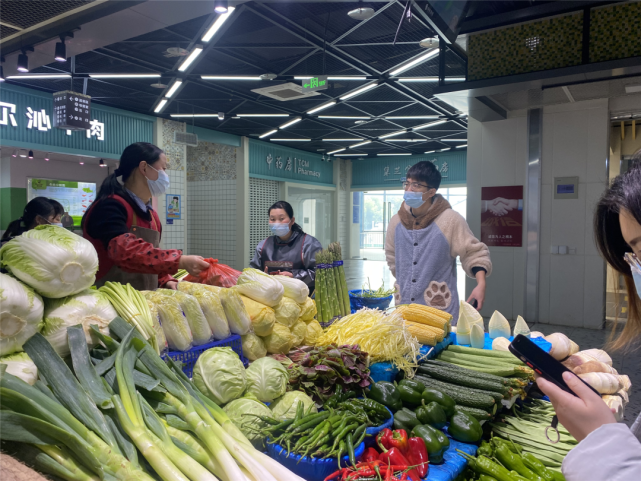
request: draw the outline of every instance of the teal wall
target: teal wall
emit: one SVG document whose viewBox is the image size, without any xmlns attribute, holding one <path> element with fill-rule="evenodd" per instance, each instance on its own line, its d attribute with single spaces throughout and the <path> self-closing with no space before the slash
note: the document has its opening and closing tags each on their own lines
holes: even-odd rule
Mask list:
<svg viewBox="0 0 641 481">
<path fill-rule="evenodd" d="M 239 136 L 219 131 L 212 130 L 194 126 L 193 127 L 187 124 L 186 131 L 190 133 L 194 133 L 198 135 L 199 141 L 228 145 L 236 147 L 240 147 L 241 143 L 241 137 Z"/>
<path fill-rule="evenodd" d="M 9 121 L 7 125 L 0 125 L 0 141 L 3 146 L 76 154 L 118 159 L 126 146 L 138 141 L 153 142 L 153 136 L 155 117 L 130 112 L 110 107 L 93 104 L 91 110 L 91 120 L 95 119 L 105 124 L 104 140 L 100 141 L 94 136 L 87 138 L 85 131 L 74 131 L 71 135 L 67 135 L 65 130 L 53 128 L 53 99 L 52 94 L 11 85 L 2 83 L 0 87 L 0 101 L 16 105 L 15 119 L 18 127 L 13 127 Z M 34 111 L 45 110 L 51 120 L 52 130 L 42 131 L 28 128 L 27 107 L 31 107 Z"/>
<path fill-rule="evenodd" d="M 249 139 L 249 169 L 250 177 L 254 177 L 282 181 L 308 183 L 333 186 L 333 163 L 322 161 L 322 156 L 317 154 L 281 146 L 253 139 Z M 291 170 L 286 170 L 288 159 L 291 159 L 292 166 Z M 304 171 L 311 172 L 317 172 L 319 176 L 310 175 Z M 271 165 L 266 161 L 271 157 Z M 307 163 L 306 167 L 303 163 Z"/>
<path fill-rule="evenodd" d="M 467 150 L 458 151 L 409 156 L 388 156 L 352 161 L 352 183 L 351 188 L 357 190 L 369 188 L 400 188 L 401 181 L 410 167 L 420 161 L 431 161 L 435 163 L 442 175 L 441 185 L 466 184 L 466 164 Z"/>
</svg>

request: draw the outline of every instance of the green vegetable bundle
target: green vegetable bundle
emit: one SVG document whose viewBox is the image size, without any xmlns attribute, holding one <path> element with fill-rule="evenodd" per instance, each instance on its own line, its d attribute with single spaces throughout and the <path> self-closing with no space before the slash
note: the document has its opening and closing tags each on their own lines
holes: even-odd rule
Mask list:
<svg viewBox="0 0 641 481">
<path fill-rule="evenodd" d="M 339 243 L 332 243 L 327 250 L 320 251 L 316 256 L 316 291 L 315 298 L 319 322 L 327 322 L 337 316 L 344 316 L 350 313 L 351 311 L 343 266 L 341 248 Z"/>
<path fill-rule="evenodd" d="M 62 360 L 43 336 L 37 332 L 22 346 L 36 366 L 41 377 L 33 387 L 10 373 L 0 364 L 0 391 L 2 399 L 0 440 L 33 444 L 42 451 L 36 458 L 37 468 L 67 481 L 119 480 L 124 481 L 215 481 L 219 479 L 240 480 L 248 478 L 269 481 L 300 481 L 299 477 L 256 449 L 222 409 L 202 393 L 173 363 L 166 365 L 140 333 L 119 317 L 109 324 L 110 338 L 95 328 L 93 333 L 100 339 L 102 346 L 89 352 L 85 334 L 81 326 L 71 326 L 67 330 L 71 358 L 69 364 Z"/>
</svg>

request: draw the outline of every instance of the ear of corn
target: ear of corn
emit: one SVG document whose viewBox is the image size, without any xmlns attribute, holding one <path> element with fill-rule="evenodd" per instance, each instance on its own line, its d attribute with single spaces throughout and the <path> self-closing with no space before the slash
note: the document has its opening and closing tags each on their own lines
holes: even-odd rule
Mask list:
<svg viewBox="0 0 641 481">
<path fill-rule="evenodd" d="M 452 316 L 448 313 L 431 307 L 417 304 L 400 305 L 397 310 L 405 320 L 442 329 L 447 335 L 450 332 Z"/>
<path fill-rule="evenodd" d="M 411 326 L 416 328 L 425 330 L 426 332 L 430 332 L 436 335 L 436 341 L 439 342 L 443 341 L 445 337 L 445 333 L 442 329 L 435 327 L 410 321 L 405 321 L 407 326 L 409 327 Z"/>
<path fill-rule="evenodd" d="M 439 336 L 434 330 L 428 329 L 431 326 L 428 326 L 412 322 L 407 322 L 406 320 L 405 324 L 407 329 L 410 334 L 417 338 L 420 343 L 425 345 L 434 346 L 439 342 L 438 340 Z"/>
</svg>

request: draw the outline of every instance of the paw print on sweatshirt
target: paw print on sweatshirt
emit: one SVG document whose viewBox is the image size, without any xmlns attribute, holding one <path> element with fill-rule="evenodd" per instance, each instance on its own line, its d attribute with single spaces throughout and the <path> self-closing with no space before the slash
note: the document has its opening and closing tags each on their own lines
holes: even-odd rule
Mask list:
<svg viewBox="0 0 641 481">
<path fill-rule="evenodd" d="M 452 300 L 452 296 L 449 288 L 446 282 L 440 282 L 432 281 L 428 286 L 424 294 L 426 305 L 439 309 L 445 309 L 449 307 Z"/>
</svg>

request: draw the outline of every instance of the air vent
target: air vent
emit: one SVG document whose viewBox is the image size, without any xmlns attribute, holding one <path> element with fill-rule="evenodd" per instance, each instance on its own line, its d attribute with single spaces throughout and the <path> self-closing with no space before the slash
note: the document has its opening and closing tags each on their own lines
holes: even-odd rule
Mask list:
<svg viewBox="0 0 641 481">
<path fill-rule="evenodd" d="M 174 143 L 178 144 L 182 144 L 194 147 L 198 147 L 198 138 L 197 134 L 182 132 L 174 132 Z"/>
<path fill-rule="evenodd" d="M 317 92 L 303 93 L 302 86 L 291 82 L 288 83 L 252 90 L 252 92 L 280 101 L 285 101 L 311 97 L 312 96 L 321 95 Z"/>
</svg>

